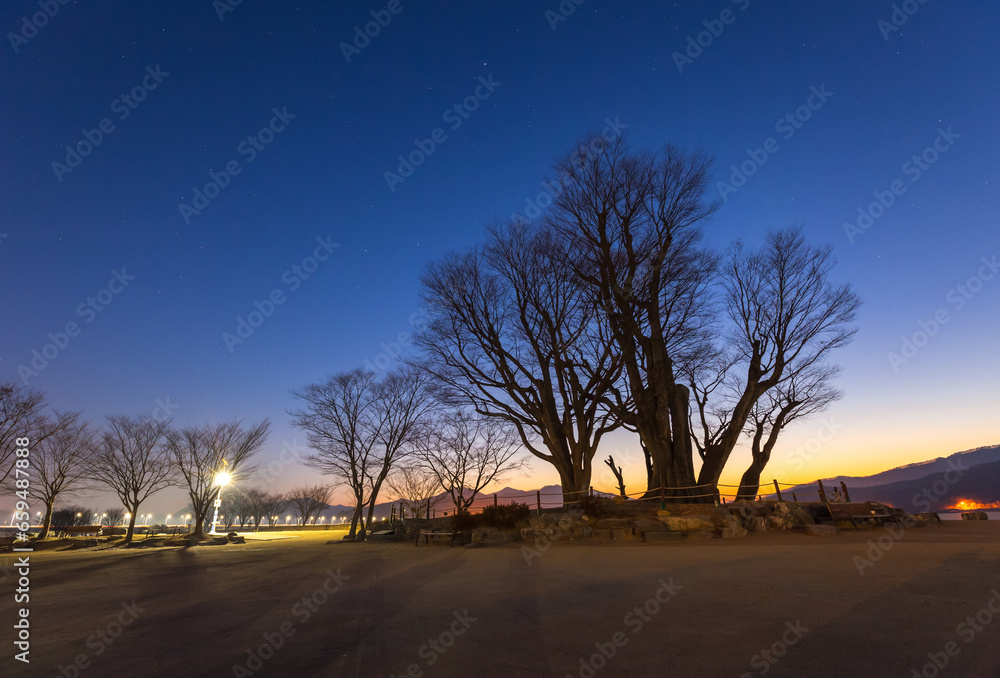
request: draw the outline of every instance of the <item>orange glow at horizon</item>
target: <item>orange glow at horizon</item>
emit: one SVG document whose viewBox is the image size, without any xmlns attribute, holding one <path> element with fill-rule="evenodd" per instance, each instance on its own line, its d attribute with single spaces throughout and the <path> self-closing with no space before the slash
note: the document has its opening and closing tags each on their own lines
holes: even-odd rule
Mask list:
<svg viewBox="0 0 1000 678">
<path fill-rule="evenodd" d="M 968 499 L 959 499 L 952 505 L 946 508 L 965 511 L 989 509 L 1000 509 L 1000 502 L 983 503 Z"/>
</svg>

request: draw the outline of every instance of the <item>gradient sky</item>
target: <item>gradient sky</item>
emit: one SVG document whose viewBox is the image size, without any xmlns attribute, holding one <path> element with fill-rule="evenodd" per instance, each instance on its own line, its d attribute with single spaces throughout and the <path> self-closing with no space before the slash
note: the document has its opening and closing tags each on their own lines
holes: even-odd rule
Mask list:
<svg viewBox="0 0 1000 678">
<path fill-rule="evenodd" d="M 732 183 L 733 167 L 747 162 L 752 175 L 730 194 L 706 234 L 720 248 L 741 237 L 756 245 L 767 230 L 801 223 L 810 242 L 835 245 L 837 281 L 851 281 L 864 299 L 856 342 L 838 354 L 845 397 L 826 414 L 795 425 L 784 434 L 765 477 L 792 481 L 871 472 L 1000 441 L 997 421 L 1000 323 L 998 134 L 1000 5 L 988 1 L 906 3 L 913 16 L 895 12 L 889 0 L 772 4 L 751 0 L 646 4 L 587 0 L 565 17 L 558 2 L 401 2 L 399 12 L 348 62 L 343 47 L 385 2 L 244 2 L 219 15 L 220 1 L 69 3 L 35 30 L 23 21 L 40 11 L 36 2 L 5 2 L 0 10 L 4 139 L 0 148 L 0 256 L 5 318 L 0 330 L 0 377 L 13 378 L 71 321 L 81 330 L 28 382 L 60 409 L 80 410 L 97 423 L 108 413 L 161 414 L 168 405 L 177 425 L 270 417 L 274 428 L 262 461 L 305 441 L 288 423 L 289 389 L 380 359 L 419 315 L 418 275 L 437 256 L 480 241 L 486 223 L 521 211 L 540 191 L 553 159 L 586 133 L 618 121 L 635 147 L 700 146 L 716 158 L 717 180 Z M 621 434 L 604 445 L 627 470 L 631 491 L 641 490 L 642 462 L 633 438 Z M 384 175 L 440 127 L 439 144 L 411 176 L 390 188 Z M 284 302 L 240 344 L 224 340 L 274 289 Z M 180 212 L 227 163 L 239 170 L 198 215 Z M 107 119 L 107 134 L 70 172 L 61 169 L 71 148 Z M 846 232 L 881 194 L 887 203 L 895 181 L 899 195 L 863 231 Z M 536 459 L 533 477 L 512 477 L 506 484 L 527 488 L 558 482 L 555 472 Z M 290 465 L 275 482 L 279 490 L 313 478 L 312 472 Z M 150 512 L 177 511 L 185 499 L 175 492 L 150 499 Z M 310 262 L 319 238 L 338 245 L 323 262 Z M 249 140 L 275 119 L 274 109 L 290 114 L 256 142 Z M 746 458 L 737 454 L 724 478 L 738 480 Z M 464 118 L 446 112 L 478 92 Z M 678 59 L 699 37 L 705 46 L 688 62 Z M 607 469 L 595 473 L 596 486 L 611 488 Z M 116 271 L 132 281 L 108 286 Z M 903 354 L 905 338 L 922 345 Z"/>
</svg>

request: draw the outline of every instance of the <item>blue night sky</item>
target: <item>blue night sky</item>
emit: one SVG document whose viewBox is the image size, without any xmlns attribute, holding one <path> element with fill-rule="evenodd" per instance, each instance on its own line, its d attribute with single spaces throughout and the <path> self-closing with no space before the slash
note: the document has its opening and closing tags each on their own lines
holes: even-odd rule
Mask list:
<svg viewBox="0 0 1000 678">
<path fill-rule="evenodd" d="M 0 257 L 5 317 L 0 334 L 0 377 L 26 380 L 60 409 L 82 410 L 95 423 L 110 413 L 159 414 L 166 404 L 178 425 L 270 417 L 274 427 L 262 461 L 303 437 L 289 426 L 290 389 L 370 362 L 384 364 L 398 337 L 420 319 L 418 277 L 429 261 L 482 239 L 486 223 L 523 211 L 540 192 L 554 156 L 569 150 L 584 133 L 615 125 L 635 147 L 700 146 L 716 158 L 717 197 L 726 197 L 706 236 L 720 248 L 741 237 L 756 245 L 767 230 L 801 223 L 810 242 L 835 245 L 838 281 L 851 281 L 864 299 L 856 341 L 837 356 L 845 398 L 828 412 L 789 428 L 765 476 L 793 480 L 874 471 L 1000 441 L 996 418 L 1000 324 L 998 146 L 1000 5 L 990 1 L 912 3 L 913 16 L 895 12 L 890 0 L 766 3 L 755 0 L 627 4 L 587 0 L 566 16 L 551 2 L 404 2 L 362 49 L 344 49 L 385 2 L 242 3 L 219 16 L 220 2 L 68 3 L 36 31 L 23 25 L 39 5 L 19 0 L 3 3 L 2 109 Z M 642 458 L 630 436 L 606 442 L 638 488 Z M 410 175 L 386 181 L 417 143 L 433 150 Z M 529 488 L 557 481 L 554 471 L 535 460 L 533 478 L 513 477 L 506 484 Z M 239 343 L 231 339 L 256 306 L 274 311 Z M 37 358 L 70 322 L 77 330 L 42 368 Z M 280 479 L 279 490 L 312 478 L 312 473 L 294 465 Z M 153 511 L 176 510 L 184 499 L 168 493 L 149 501 Z M 730 462 L 729 479 L 743 472 L 742 457 Z M 611 487 L 610 473 L 597 472 L 594 485 Z"/>
</svg>

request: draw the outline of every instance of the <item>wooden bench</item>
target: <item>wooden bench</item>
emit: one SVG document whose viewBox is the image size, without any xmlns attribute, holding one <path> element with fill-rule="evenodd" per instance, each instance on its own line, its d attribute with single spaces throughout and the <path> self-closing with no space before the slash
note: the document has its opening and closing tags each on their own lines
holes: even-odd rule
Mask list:
<svg viewBox="0 0 1000 678">
<path fill-rule="evenodd" d="M 882 524 L 887 520 L 891 520 L 901 526 L 899 519 L 891 508 L 877 502 L 833 502 L 825 504 L 833 522 L 850 519 L 856 530 L 860 531 L 858 520 L 875 520 Z"/>
<path fill-rule="evenodd" d="M 450 547 L 454 546 L 455 537 L 461 538 L 461 532 L 432 530 L 422 530 L 418 532 L 414 546 L 418 546 L 420 538 L 424 537 L 425 541 L 425 545 L 429 544 L 429 539 L 432 537 L 446 536 L 450 538 Z"/>
</svg>

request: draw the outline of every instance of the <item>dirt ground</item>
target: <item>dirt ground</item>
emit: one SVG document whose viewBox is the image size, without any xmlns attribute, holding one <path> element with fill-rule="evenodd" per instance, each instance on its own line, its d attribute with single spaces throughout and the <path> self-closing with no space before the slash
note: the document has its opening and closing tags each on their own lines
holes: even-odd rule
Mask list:
<svg viewBox="0 0 1000 678">
<path fill-rule="evenodd" d="M 273 676 L 331 677 L 448 676 L 504 677 L 627 676 L 731 677 L 920 676 L 1000 676 L 1000 617 L 1000 574 L 1000 523 L 947 521 L 943 527 L 913 528 L 895 536 L 882 528 L 818 538 L 792 533 L 752 535 L 744 539 L 661 543 L 555 544 L 546 550 L 525 551 L 525 544 L 471 548 L 405 543 L 327 545 L 331 532 L 237 545 L 94 552 L 37 553 L 30 560 L 30 666 L 14 660 L 10 633 L 17 614 L 12 599 L 18 576 L 1 571 L 2 676 L 130 677 Z M 9 565 L 15 558 L 5 553 L 0 563 Z"/>
</svg>

